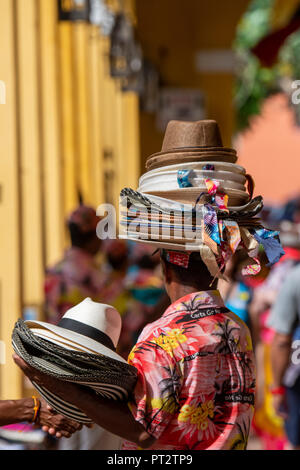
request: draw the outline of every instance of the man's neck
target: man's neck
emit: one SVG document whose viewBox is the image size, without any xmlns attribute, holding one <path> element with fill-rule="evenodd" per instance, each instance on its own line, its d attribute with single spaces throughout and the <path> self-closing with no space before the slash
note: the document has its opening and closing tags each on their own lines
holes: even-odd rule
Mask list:
<svg viewBox="0 0 300 470">
<path fill-rule="evenodd" d="M 168 294 L 172 303 L 176 302 L 176 301 L 185 296 L 196 292 L 216 290 L 217 286 L 217 282 L 212 283 L 211 285 L 207 284 L 204 284 L 200 286 L 183 285 L 176 282 L 172 282 L 168 287 Z"/>
</svg>

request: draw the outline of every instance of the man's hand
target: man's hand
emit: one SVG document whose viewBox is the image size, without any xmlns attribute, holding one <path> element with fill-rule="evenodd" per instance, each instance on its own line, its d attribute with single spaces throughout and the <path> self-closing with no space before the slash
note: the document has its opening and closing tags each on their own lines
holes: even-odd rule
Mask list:
<svg viewBox="0 0 300 470">
<path fill-rule="evenodd" d="M 58 438 L 64 437 L 67 438 L 71 437 L 72 434 L 82 429 L 82 425 L 76 422 L 70 420 L 61 415 L 57 414 L 53 409 L 42 400 L 41 401 L 41 406 L 36 424 L 36 426 L 42 428 L 43 431 L 48 433 Z"/>
<path fill-rule="evenodd" d="M 284 419 L 287 419 L 288 415 L 287 408 L 286 399 L 285 395 L 273 395 L 273 406 L 275 411 L 278 416 Z"/>
<path fill-rule="evenodd" d="M 57 413 L 43 401 L 41 401 L 41 407 L 36 425 L 42 428 L 46 432 L 57 437 L 70 437 L 75 432 L 81 429 L 83 426 L 76 422 L 70 420 Z M 77 389 L 76 385 L 58 380 L 38 371 L 29 365 L 22 359 L 18 355 L 13 356 L 14 361 L 23 372 L 29 379 L 37 384 L 46 388 L 59 396 L 63 399 L 70 399 Z"/>
</svg>

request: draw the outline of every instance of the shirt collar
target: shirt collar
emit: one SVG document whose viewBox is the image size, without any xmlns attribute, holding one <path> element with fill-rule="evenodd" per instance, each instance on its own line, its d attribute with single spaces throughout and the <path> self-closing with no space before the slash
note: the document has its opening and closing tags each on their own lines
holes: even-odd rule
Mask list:
<svg viewBox="0 0 300 470">
<path fill-rule="evenodd" d="M 163 316 L 170 314 L 182 309 L 182 303 L 187 304 L 195 300 L 197 304 L 197 308 L 220 308 L 224 307 L 224 302 L 218 290 L 212 290 L 210 291 L 201 291 L 189 294 L 179 299 L 170 305 L 166 311 Z"/>
</svg>

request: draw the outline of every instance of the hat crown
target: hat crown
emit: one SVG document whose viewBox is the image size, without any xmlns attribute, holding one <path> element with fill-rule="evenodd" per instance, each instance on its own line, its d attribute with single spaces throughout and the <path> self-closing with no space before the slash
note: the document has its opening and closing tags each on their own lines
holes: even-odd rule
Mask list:
<svg viewBox="0 0 300 470">
<path fill-rule="evenodd" d="M 186 148 L 195 148 L 219 147 L 223 147 L 222 139 L 218 123 L 214 120 L 203 120 L 194 122 L 178 121 L 173 120 L 168 123 L 162 147 L 162 152 L 164 152 L 175 149 Z"/>
<path fill-rule="evenodd" d="M 85 300 L 68 310 L 63 317 L 63 319 L 69 319 L 77 321 L 94 328 L 107 335 L 112 341 L 115 347 L 117 347 L 121 331 L 122 322 L 119 312 L 112 306 L 95 302 L 90 298 L 86 298 Z"/>
</svg>

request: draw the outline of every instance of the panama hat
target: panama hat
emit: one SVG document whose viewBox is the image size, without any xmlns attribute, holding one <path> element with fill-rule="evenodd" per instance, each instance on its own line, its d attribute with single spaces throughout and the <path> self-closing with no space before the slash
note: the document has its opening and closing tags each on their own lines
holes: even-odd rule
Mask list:
<svg viewBox="0 0 300 470">
<path fill-rule="evenodd" d="M 25 321 L 27 327 L 35 330 L 36 335 L 40 329 L 41 335 L 45 329 L 48 334 L 49 340 L 56 339 L 62 341 L 68 340 L 75 345 L 85 347 L 90 353 L 106 355 L 111 358 L 123 362 L 127 362 L 115 352 L 121 331 L 121 318 L 116 309 L 108 305 L 92 301 L 89 297 L 85 300 L 68 310 L 57 325 L 39 321 Z"/>
<path fill-rule="evenodd" d="M 121 321 L 119 313 L 111 306 L 97 303 L 88 298 L 68 311 L 57 326 L 43 322 L 18 320 L 12 333 L 12 344 L 15 351 L 23 360 L 39 371 L 63 381 L 76 383 L 90 388 L 103 397 L 116 400 L 127 400 L 133 389 L 137 378 L 136 369 L 128 364 L 124 359 L 115 352 L 121 329 Z M 91 421 L 87 416 L 71 404 L 63 400 L 45 388 L 33 383 L 44 398 L 56 411 L 83 424 Z"/>
</svg>

